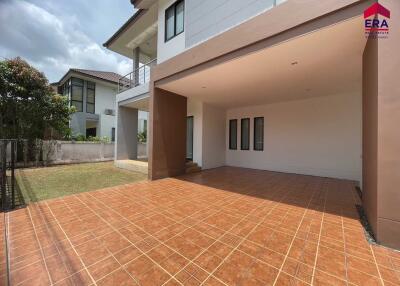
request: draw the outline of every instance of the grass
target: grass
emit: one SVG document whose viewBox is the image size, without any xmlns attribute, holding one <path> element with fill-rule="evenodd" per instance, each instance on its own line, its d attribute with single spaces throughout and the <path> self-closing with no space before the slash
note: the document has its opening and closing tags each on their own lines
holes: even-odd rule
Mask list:
<svg viewBox="0 0 400 286">
<path fill-rule="evenodd" d="M 104 162 L 100 163 L 92 163 L 68 165 L 41 168 L 19 169 L 16 173 L 17 182 L 26 203 L 33 202 L 75 194 L 119 185 L 143 180 L 147 179 L 147 175 L 140 173 L 120 169 L 115 167 L 113 162 Z"/>
</svg>

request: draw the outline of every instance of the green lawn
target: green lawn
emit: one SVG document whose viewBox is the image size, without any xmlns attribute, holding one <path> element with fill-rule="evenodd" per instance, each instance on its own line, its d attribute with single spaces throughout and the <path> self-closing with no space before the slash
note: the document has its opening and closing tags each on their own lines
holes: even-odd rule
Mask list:
<svg viewBox="0 0 400 286">
<path fill-rule="evenodd" d="M 92 163 L 68 165 L 40 168 L 19 169 L 16 174 L 17 182 L 26 203 L 33 202 L 89 191 L 130 183 L 147 179 L 145 174 L 123 170 L 115 167 L 112 162 Z"/>
</svg>

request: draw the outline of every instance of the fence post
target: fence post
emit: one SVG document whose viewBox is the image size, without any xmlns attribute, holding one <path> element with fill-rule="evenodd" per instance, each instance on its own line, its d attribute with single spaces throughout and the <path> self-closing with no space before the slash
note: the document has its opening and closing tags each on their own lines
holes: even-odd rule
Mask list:
<svg viewBox="0 0 400 286">
<path fill-rule="evenodd" d="M 6 170 L 7 164 L 6 166 L 7 161 L 6 152 L 6 142 L 5 140 L 1 140 L 0 143 L 1 143 L 0 147 L 1 155 L 1 191 L 2 203 L 1 201 L 2 210 L 5 210 L 6 208 L 6 178 L 7 180 L 6 174 Z"/>
<path fill-rule="evenodd" d="M 15 162 L 16 146 L 16 141 L 11 141 L 11 163 L 11 185 L 12 209 L 16 208 L 15 207 Z"/>
</svg>

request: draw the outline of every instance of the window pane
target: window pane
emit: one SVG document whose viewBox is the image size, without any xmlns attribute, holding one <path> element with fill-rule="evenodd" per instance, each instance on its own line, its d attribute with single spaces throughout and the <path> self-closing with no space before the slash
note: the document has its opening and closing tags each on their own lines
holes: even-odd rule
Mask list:
<svg viewBox="0 0 400 286">
<path fill-rule="evenodd" d="M 176 34 L 183 32 L 184 28 L 184 1 L 183 1 L 179 3 L 178 3 L 176 7 Z"/>
<path fill-rule="evenodd" d="M 95 87 L 95 83 L 91 82 L 87 82 L 87 88 L 89 89 L 93 89 L 94 91 Z"/>
<path fill-rule="evenodd" d="M 82 102 L 76 101 L 71 101 L 71 106 L 75 106 L 76 107 L 76 111 L 78 112 L 82 112 L 83 110 L 83 106 Z"/>
<path fill-rule="evenodd" d="M 229 121 L 229 149 L 236 150 L 237 148 L 237 120 L 235 119 Z"/>
<path fill-rule="evenodd" d="M 86 110 L 87 113 L 94 113 L 95 111 L 95 105 L 91 103 L 87 103 Z"/>
<path fill-rule="evenodd" d="M 92 90 L 88 89 L 87 92 L 87 102 L 90 103 L 95 103 L 95 97 L 94 90 Z"/>
<path fill-rule="evenodd" d="M 254 118 L 254 150 L 261 151 L 263 150 L 264 136 L 264 118 L 262 117 L 257 117 L 259 118 Z"/>
<path fill-rule="evenodd" d="M 115 128 L 112 128 L 111 137 L 111 141 L 114 142 L 115 140 Z"/>
<path fill-rule="evenodd" d="M 82 101 L 83 99 L 83 87 L 73 85 L 72 88 L 72 100 Z"/>
<path fill-rule="evenodd" d="M 76 78 L 72 78 L 72 84 L 75 85 L 83 86 L 83 80 Z"/>
<path fill-rule="evenodd" d="M 250 123 L 250 119 L 248 118 L 246 118 L 241 120 L 241 150 L 249 150 L 249 139 Z"/>
<path fill-rule="evenodd" d="M 174 5 L 166 10 L 165 21 L 165 26 L 166 40 L 167 40 L 171 39 L 174 35 L 174 26 L 175 22 L 174 15 Z"/>
</svg>

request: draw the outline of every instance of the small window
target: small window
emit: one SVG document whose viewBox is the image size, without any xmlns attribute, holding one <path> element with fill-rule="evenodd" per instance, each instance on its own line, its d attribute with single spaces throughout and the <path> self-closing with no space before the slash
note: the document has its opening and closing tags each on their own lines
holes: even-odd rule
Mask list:
<svg viewBox="0 0 400 286">
<path fill-rule="evenodd" d="M 83 80 L 76 78 L 72 78 L 71 81 L 71 106 L 75 106 L 77 112 L 82 112 L 83 110 Z"/>
<path fill-rule="evenodd" d="M 180 0 L 176 2 L 165 11 L 165 42 L 166 42 L 180 34 L 184 31 L 184 1 Z"/>
<path fill-rule="evenodd" d="M 262 117 L 257 117 L 255 118 L 254 119 L 254 146 L 253 146 L 255 151 L 263 151 L 264 147 L 264 118 Z"/>
<path fill-rule="evenodd" d="M 250 136 L 250 119 L 248 118 L 243 118 L 245 119 L 241 119 L 241 150 L 249 150 L 250 144 L 249 140 Z"/>
<path fill-rule="evenodd" d="M 229 121 L 229 149 L 232 150 L 237 150 L 237 119 L 233 119 Z"/>
<path fill-rule="evenodd" d="M 89 113 L 95 113 L 95 83 L 89 82 L 87 82 L 87 87 L 86 106 L 86 112 Z"/>
<path fill-rule="evenodd" d="M 115 142 L 115 128 L 112 128 L 111 133 L 111 141 L 114 142 Z"/>
</svg>

